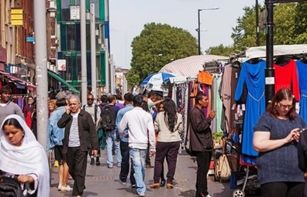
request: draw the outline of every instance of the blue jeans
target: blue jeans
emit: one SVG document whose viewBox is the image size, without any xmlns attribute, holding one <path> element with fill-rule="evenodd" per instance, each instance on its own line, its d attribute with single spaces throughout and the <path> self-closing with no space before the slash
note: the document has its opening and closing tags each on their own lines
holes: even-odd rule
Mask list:
<svg viewBox="0 0 307 197">
<path fill-rule="evenodd" d="M 140 195 L 144 195 L 146 191 L 146 186 L 144 181 L 145 175 L 145 161 L 147 149 L 141 149 L 131 148 L 130 151 L 130 157 L 132 160 L 132 162 L 134 170 L 134 175 L 136 183 L 136 190 L 139 196 Z"/>
<path fill-rule="evenodd" d="M 111 132 L 106 132 L 106 136 L 107 152 L 107 165 L 111 167 L 113 166 L 113 160 L 112 149 L 114 145 L 116 158 L 117 160 L 117 164 L 120 165 L 122 159 L 120 151 L 120 146 L 119 141 L 116 141 L 116 132 L 114 131 L 109 131 Z"/>
</svg>

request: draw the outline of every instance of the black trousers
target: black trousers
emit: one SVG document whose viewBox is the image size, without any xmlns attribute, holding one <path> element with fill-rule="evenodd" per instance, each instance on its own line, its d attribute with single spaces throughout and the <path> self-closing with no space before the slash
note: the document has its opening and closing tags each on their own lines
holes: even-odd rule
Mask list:
<svg viewBox="0 0 307 197">
<path fill-rule="evenodd" d="M 167 180 L 168 184 L 173 182 L 174 175 L 175 173 L 177 160 L 178 152 L 180 146 L 180 142 L 157 142 L 156 147 L 156 153 L 154 171 L 154 183 L 158 183 L 160 181 L 161 175 L 163 172 L 163 165 L 165 157 L 168 165 Z"/>
<path fill-rule="evenodd" d="M 122 157 L 121 168 L 119 177 L 122 182 L 126 182 L 129 172 L 130 165 L 129 146 L 128 142 L 126 142 L 120 141 L 120 149 Z M 131 163 L 130 178 L 130 182 L 132 185 L 136 184 L 136 182 L 134 176 L 134 169 L 132 164 Z"/>
<path fill-rule="evenodd" d="M 262 184 L 261 187 L 261 196 L 264 197 L 301 197 L 303 196 L 305 183 L 303 182 L 273 182 L 271 183 Z"/>
<path fill-rule="evenodd" d="M 201 197 L 202 195 L 206 196 L 208 194 L 207 179 L 207 174 L 209 169 L 212 153 L 211 151 L 201 151 L 203 152 L 198 152 L 196 156 L 197 164 L 197 171 L 196 190 L 196 197 Z"/>
<path fill-rule="evenodd" d="M 87 157 L 88 151 L 81 151 L 80 147 L 68 147 L 67 156 L 67 163 L 69 168 L 69 172 L 72 177 L 74 180 L 72 195 L 82 195 L 85 187 L 85 180 L 87 164 Z"/>
</svg>

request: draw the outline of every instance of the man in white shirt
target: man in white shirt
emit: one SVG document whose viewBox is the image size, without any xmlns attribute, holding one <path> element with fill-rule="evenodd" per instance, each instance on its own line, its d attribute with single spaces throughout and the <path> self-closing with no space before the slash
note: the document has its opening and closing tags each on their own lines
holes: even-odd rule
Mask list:
<svg viewBox="0 0 307 197">
<path fill-rule="evenodd" d="M 136 189 L 139 196 L 145 196 L 146 186 L 144 182 L 145 172 L 145 161 L 148 143 L 149 141 L 150 147 L 150 155 L 153 155 L 155 152 L 155 134 L 154 129 L 153 120 L 150 114 L 144 110 L 143 110 L 141 106 L 143 101 L 143 95 L 136 95 L 133 100 L 134 107 L 131 111 L 126 112 L 121 121 L 119 127 L 119 132 L 124 133 L 126 128 L 128 128 L 128 140 L 130 151 L 130 156 L 132 160 L 134 171 L 134 175 L 136 182 Z"/>
</svg>

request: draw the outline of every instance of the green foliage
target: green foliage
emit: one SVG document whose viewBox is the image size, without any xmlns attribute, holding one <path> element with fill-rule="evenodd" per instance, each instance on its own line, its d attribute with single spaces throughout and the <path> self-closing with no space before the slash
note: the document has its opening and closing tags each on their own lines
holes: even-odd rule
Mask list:
<svg viewBox="0 0 307 197">
<path fill-rule="evenodd" d="M 131 45 L 132 49 L 132 55 L 131 68 L 127 75 L 127 79 L 130 85 L 135 85 L 145 78 L 148 74 L 157 72 L 166 64 L 174 60 L 186 57 L 197 54 L 197 43 L 195 38 L 188 32 L 180 28 L 172 27 L 170 25 L 164 24 L 149 23 L 145 25 L 142 31 L 139 36 L 135 37 Z"/>
<path fill-rule="evenodd" d="M 275 4 L 274 9 L 274 44 L 298 44 L 307 43 L 307 3 L 284 3 L 282 4 Z M 234 42 L 234 48 L 238 50 L 243 50 L 246 48 L 256 46 L 256 36 L 255 7 L 247 7 L 243 9 L 245 14 L 237 19 L 237 26 L 233 28 L 232 38 Z M 265 45 L 266 42 L 265 29 L 260 30 L 260 45 Z M 265 10 L 265 6 L 259 6 L 260 19 L 261 21 L 261 13 Z"/>
</svg>

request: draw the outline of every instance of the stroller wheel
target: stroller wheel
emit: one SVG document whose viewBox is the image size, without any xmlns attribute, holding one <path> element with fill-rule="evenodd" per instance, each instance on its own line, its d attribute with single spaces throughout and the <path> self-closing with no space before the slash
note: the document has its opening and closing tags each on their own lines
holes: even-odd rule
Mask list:
<svg viewBox="0 0 307 197">
<path fill-rule="evenodd" d="M 245 195 L 244 191 L 240 190 L 241 189 L 236 189 L 233 193 L 233 197 L 245 197 Z"/>
</svg>

